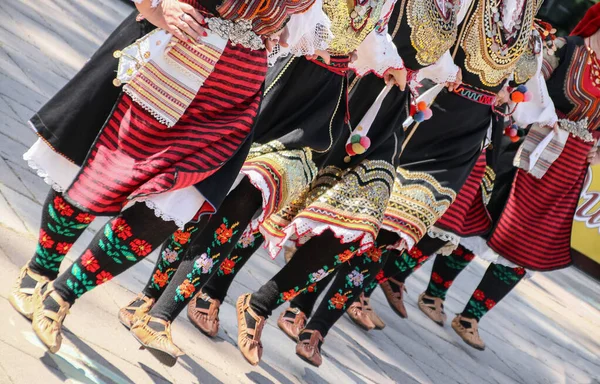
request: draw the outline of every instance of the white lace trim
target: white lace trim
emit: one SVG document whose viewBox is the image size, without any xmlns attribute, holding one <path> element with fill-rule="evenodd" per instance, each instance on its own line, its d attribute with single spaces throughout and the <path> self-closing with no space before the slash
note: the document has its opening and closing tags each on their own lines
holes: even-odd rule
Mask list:
<svg viewBox="0 0 600 384">
<path fill-rule="evenodd" d="M 63 193 L 65 189 L 53 180 L 48 174 L 45 169 L 38 164 L 31 158 L 29 157 L 27 152 L 23 155 L 23 159 L 27 162 L 28 166 L 36 172 L 37 176 L 41 177 L 45 183 L 51 187 L 55 192 Z"/>
<path fill-rule="evenodd" d="M 272 67 L 278 59 L 291 55 L 298 56 L 313 55 L 318 50 L 326 50 L 330 42 L 333 38 L 333 34 L 330 29 L 331 25 L 331 21 L 322 10 L 322 0 L 316 0 L 312 7 L 304 13 L 292 15 L 287 25 L 289 33 L 288 43 L 289 47 L 283 47 L 276 45 L 273 50 L 268 56 L 268 65 Z"/>
<path fill-rule="evenodd" d="M 393 228 L 386 225 L 382 225 L 380 230 L 386 230 L 394 233 L 399 236 L 399 240 L 393 244 L 387 247 L 387 249 L 401 251 L 405 250 L 409 250 L 413 248 L 416 242 L 409 236 L 403 232 L 398 230 L 397 228 Z"/>
<path fill-rule="evenodd" d="M 265 247 L 273 259 L 277 257 L 285 244 L 289 241 L 293 241 L 297 247 L 305 243 L 310 239 L 321 235 L 327 230 L 333 231 L 335 237 L 339 239 L 341 243 L 352 243 L 360 240 L 360 244 L 357 255 L 362 254 L 374 244 L 375 240 L 372 235 L 361 231 L 353 231 L 333 225 L 319 222 L 310 219 L 302 218 L 295 218 L 283 231 L 286 237 L 280 238 L 261 231 L 265 240 Z"/>
<path fill-rule="evenodd" d="M 357 50 L 357 59 L 349 66 L 360 76 L 364 76 L 370 73 L 382 77 L 388 69 L 401 69 L 405 68 L 404 63 L 397 51 L 389 34 L 381 34 L 376 31 L 372 31 L 359 46 Z"/>
<path fill-rule="evenodd" d="M 253 232 L 259 229 L 259 226 L 264 222 L 266 213 L 266 208 L 272 191 L 268 188 L 268 184 L 260 173 L 252 170 L 245 170 L 243 169 L 239 172 L 246 176 L 253 186 L 259 190 L 261 194 L 262 198 L 262 210 L 260 216 L 252 220 L 249 226 Z"/>
<path fill-rule="evenodd" d="M 434 226 L 429 229 L 427 233 L 430 237 L 434 238 L 438 238 L 448 243 L 442 247 L 437 253 L 441 255 L 446 256 L 450 255 L 453 251 L 457 249 L 457 248 L 460 243 L 460 237 L 450 232 L 446 231 Z"/>
<path fill-rule="evenodd" d="M 170 128 L 174 126 L 177 121 L 174 121 L 160 114 L 151 106 L 142 99 L 127 85 L 123 86 L 123 91 L 130 96 L 135 103 L 139 105 L 145 110 L 149 113 L 160 123 Z"/>
<path fill-rule="evenodd" d="M 153 201 L 146 199 L 135 199 L 134 202 L 144 202 L 147 207 L 153 211 L 156 217 L 161 219 L 165 221 L 169 221 L 173 222 L 177 225 L 179 229 L 183 229 L 186 223 L 171 216 L 162 211 Z"/>
</svg>

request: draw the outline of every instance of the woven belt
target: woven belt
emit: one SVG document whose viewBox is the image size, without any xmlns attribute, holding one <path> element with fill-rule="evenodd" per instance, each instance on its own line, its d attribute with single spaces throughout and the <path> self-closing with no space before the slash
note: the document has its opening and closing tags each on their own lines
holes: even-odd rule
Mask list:
<svg viewBox="0 0 600 384">
<path fill-rule="evenodd" d="M 485 105 L 494 105 L 496 100 L 496 94 L 473 87 L 467 84 L 462 83 L 457 89 L 456 88 L 453 92 L 462 97 L 477 103 Z"/>
<path fill-rule="evenodd" d="M 324 62 L 320 57 L 316 59 L 311 59 L 310 61 L 325 68 L 334 73 L 343 76 L 345 76 L 349 70 L 350 58 L 349 56 L 334 56 L 330 58 L 330 63 L 328 64 Z"/>
</svg>

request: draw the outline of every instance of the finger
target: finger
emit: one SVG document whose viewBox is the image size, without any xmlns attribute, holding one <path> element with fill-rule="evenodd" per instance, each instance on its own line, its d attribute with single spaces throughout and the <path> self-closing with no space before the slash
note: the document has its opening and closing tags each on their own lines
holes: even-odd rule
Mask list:
<svg viewBox="0 0 600 384">
<path fill-rule="evenodd" d="M 267 52 L 271 53 L 276 44 L 273 40 L 269 39 L 266 39 L 265 43 L 265 47 L 267 51 Z"/>
<path fill-rule="evenodd" d="M 406 81 L 401 81 L 398 85 L 401 91 L 404 91 L 406 88 Z"/>
<path fill-rule="evenodd" d="M 188 15 L 192 17 L 198 24 L 205 24 L 205 20 L 203 16 L 192 6 L 188 4 L 182 3 L 180 3 L 180 9 Z"/>
<path fill-rule="evenodd" d="M 178 24 L 178 28 L 194 40 L 198 40 L 200 36 L 191 28 L 189 24 L 185 21 L 180 20 Z"/>
<path fill-rule="evenodd" d="M 189 39 L 178 27 L 173 25 L 169 25 L 168 31 L 172 34 L 177 38 L 182 41 L 189 41 Z"/>
<path fill-rule="evenodd" d="M 331 60 L 330 59 L 330 54 L 326 51 L 321 51 L 320 55 L 324 62 L 329 65 Z"/>
<path fill-rule="evenodd" d="M 184 13 L 184 17 L 183 21 L 187 23 L 190 28 L 198 35 L 196 36 L 201 36 L 206 37 L 207 33 L 204 28 L 189 15 Z"/>
</svg>

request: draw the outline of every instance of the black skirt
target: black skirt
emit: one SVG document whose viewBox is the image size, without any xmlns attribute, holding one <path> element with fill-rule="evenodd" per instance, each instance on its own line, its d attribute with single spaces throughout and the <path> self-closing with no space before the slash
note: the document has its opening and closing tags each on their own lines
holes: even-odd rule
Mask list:
<svg viewBox="0 0 600 384">
<path fill-rule="evenodd" d="M 88 152 L 105 123 L 117 101 L 122 89 L 113 85 L 113 80 L 116 75 L 118 60 L 114 58 L 113 52 L 121 49 L 131 44 L 156 28 L 147 21 L 136 21 L 138 12 L 134 11 L 121 23 L 73 78 L 34 115 L 30 121 L 40 137 L 44 139 L 55 151 L 61 154 L 79 166 L 83 164 Z"/>
</svg>

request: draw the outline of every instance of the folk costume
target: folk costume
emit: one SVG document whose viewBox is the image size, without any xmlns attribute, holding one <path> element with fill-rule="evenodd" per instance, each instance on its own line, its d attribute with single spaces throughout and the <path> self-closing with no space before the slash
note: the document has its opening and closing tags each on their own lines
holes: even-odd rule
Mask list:
<svg viewBox="0 0 600 384">
<path fill-rule="evenodd" d="M 600 24 L 596 21 L 600 8 L 593 6 L 570 37 L 557 40 L 545 50 L 541 74 L 529 82 L 527 86 L 543 88 L 544 79 L 548 92 L 521 107 L 514 116 L 518 124 L 525 126 L 534 123 L 519 149 L 512 143 L 501 156 L 514 160 L 514 167 L 512 162 L 500 161 L 490 202 L 486 205 L 481 204 L 481 194 L 475 194 L 472 200 L 464 199 L 465 205 L 486 207 L 469 211 L 467 221 L 478 222 L 485 231 L 483 237 L 463 238 L 458 248 L 448 257 L 436 258 L 427 291 L 421 296 L 429 298 L 437 304 L 429 309 L 420 297 L 419 305 L 429 317 L 441 324 L 446 320 L 443 311 L 443 300 L 454 279 L 476 255 L 492 262 L 464 310 L 451 324 L 465 342 L 477 349 L 485 349 L 485 344 L 478 334 L 477 327 L 481 318 L 518 284 L 526 274 L 526 269 L 549 270 L 568 266 L 570 262 L 569 242 L 572 220 L 587 170 L 586 157 L 598 134 L 598 109 L 593 101 L 598 95 L 598 83 L 593 80 L 594 57 L 585 38 L 597 31 Z M 405 272 L 393 277 L 402 281 L 412 272 L 412 266 L 405 265 Z M 548 226 L 549 236 L 539 228 L 550 219 L 552 224 Z M 558 121 L 558 131 L 548 128 Z"/>
<path fill-rule="evenodd" d="M 482 145 L 492 119 L 492 106 L 495 100 L 495 93 L 501 89 L 506 78 L 517 68 L 523 71 L 518 73 L 524 81 L 535 73 L 536 60 L 532 53 L 532 34 L 533 18 L 538 6 L 537 2 L 521 3 L 516 15 L 509 15 L 511 24 L 522 17 L 528 27 L 513 26 L 511 43 L 520 48 L 513 47 L 510 65 L 475 59 L 482 53 L 483 45 L 475 49 L 476 29 L 485 27 L 485 15 L 492 12 L 487 2 L 474 2 L 466 7 L 467 18 L 463 34 L 458 41 L 458 48 L 455 61 L 466 71 L 474 72 L 464 74 L 464 83 L 456 92 L 440 94 L 432 106 L 433 117 L 417 129 L 401 155 L 398 176 L 382 228 L 382 233 L 393 232 L 400 234 L 400 240 L 395 245 L 396 250 L 406 250 L 397 254 L 409 253 L 428 231 L 433 243 L 429 245 L 433 252 L 446 243 L 444 230 L 431 227 L 448 207 L 464 183 L 480 156 Z M 344 302 L 340 309 L 353 302 L 342 291 L 328 293 L 335 302 Z M 318 310 L 306 327 L 311 328 L 310 322 L 325 324 L 328 316 Z M 350 283 L 359 269 L 337 276 L 336 281 Z M 371 286 L 380 270 L 369 270 L 370 279 L 364 279 L 363 288 Z M 301 355 L 306 348 L 314 351 L 318 343 L 305 348 L 306 343 L 300 342 L 298 351 Z M 296 313 L 300 307 L 311 308 L 310 303 L 297 304 Z M 381 320 L 371 315 L 372 323 L 382 325 Z M 434 129 L 444 129 L 443 134 L 431 135 Z M 351 317 L 358 317 L 352 305 L 349 309 Z M 510 8 L 501 8 L 501 12 L 509 13 Z M 487 71 L 481 70 L 485 63 Z"/>
<path fill-rule="evenodd" d="M 307 189 L 317 173 L 317 169 L 328 162 L 333 155 L 344 165 L 345 141 L 349 134 L 345 124 L 347 117 L 347 73 L 350 69 L 349 55 L 356 49 L 360 58 L 362 48 L 376 49 L 382 54 L 365 56 L 370 60 L 359 60 L 350 66 L 360 75 L 365 73 L 361 68 L 372 70 L 381 76 L 389 68 L 402 68 L 402 61 L 387 34 L 386 23 L 379 18 L 388 15 L 393 2 L 368 4 L 359 17 L 357 10 L 351 17 L 347 2 L 323 3 L 323 12 L 329 17 L 333 38 L 328 44 L 328 50 L 332 57 L 330 64 L 315 60 L 293 58 L 276 63 L 268 76 L 265 95 L 254 136 L 255 142 L 243 167 L 237 185 L 227 196 L 223 205 L 210 219 L 202 231 L 198 231 L 190 242 L 189 249 L 174 272 L 168 277 L 169 283 L 162 293 L 145 290 L 147 294 L 161 294 L 144 320 L 133 324 L 131 331 L 144 345 L 159 350 L 173 361 L 181 353 L 169 338 L 158 339 L 149 337 L 153 332 L 152 323 L 170 324 L 230 254 L 247 227 L 251 230 L 263 224 L 264 219 L 280 209 Z M 164 278 L 165 266 L 159 265 L 151 280 Z M 388 136 L 377 136 L 376 145 Z M 378 23 L 384 27 L 376 30 Z M 349 162 L 348 167 L 357 165 Z"/>
<path fill-rule="evenodd" d="M 155 30 L 112 54 L 119 59 L 114 85 L 125 84 L 116 104 L 79 168 L 52 150 L 51 144 L 41 139 L 23 156 L 51 183 L 64 191 L 47 203 L 49 224 L 60 237 L 77 237 L 70 230 L 83 231 L 95 215 L 119 215 L 111 220 L 72 267 L 50 284 L 42 285 L 49 280 L 43 276 L 32 277 L 25 267 L 17 283 L 19 287 L 26 275 L 38 282 L 33 297 L 33 329 L 50 351 L 58 351 L 61 343 L 60 328 L 68 307 L 81 295 L 140 261 L 179 227 L 203 213 L 212 212 L 219 206 L 223 196 L 234 182 L 250 145 L 249 141 L 262 96 L 262 87 L 267 67 L 267 56 L 262 37 L 282 29 L 291 14 L 305 12 L 313 2 L 291 2 L 282 0 L 262 6 L 258 2 L 249 8 L 245 2 L 227 1 L 220 4 L 200 5 L 195 2 L 191 4 L 205 16 L 207 36 L 197 42 L 179 40 L 162 30 Z M 53 261 L 68 251 L 69 245 L 55 239 L 42 228 L 36 257 Z M 142 201 L 121 212 L 123 206 Z"/>
</svg>

